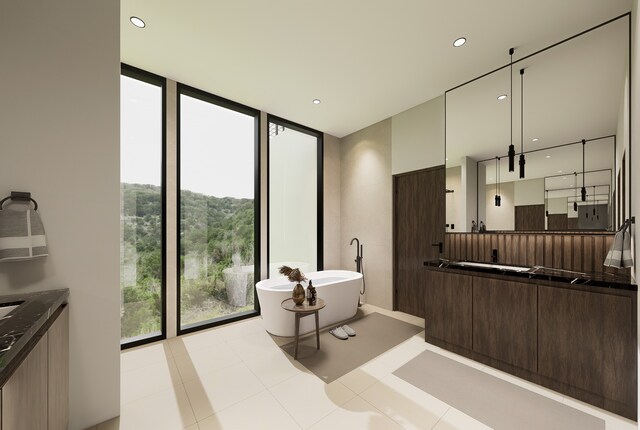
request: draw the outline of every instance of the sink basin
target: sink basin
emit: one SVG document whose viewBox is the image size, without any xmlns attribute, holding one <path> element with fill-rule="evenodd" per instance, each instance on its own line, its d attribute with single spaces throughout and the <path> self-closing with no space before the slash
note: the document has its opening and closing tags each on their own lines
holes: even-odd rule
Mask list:
<svg viewBox="0 0 640 430">
<path fill-rule="evenodd" d="M 528 267 L 517 266 L 503 265 L 491 263 L 467 262 L 458 262 L 457 264 L 461 266 L 482 268 L 495 269 L 508 271 L 523 272 L 527 272 L 532 269 Z"/>
<path fill-rule="evenodd" d="M 22 302 L 17 303 L 13 302 L 15 303 L 9 303 L 1 305 L 0 306 L 0 319 L 4 318 L 5 317 L 14 310 L 19 307 L 22 303 Z"/>
</svg>

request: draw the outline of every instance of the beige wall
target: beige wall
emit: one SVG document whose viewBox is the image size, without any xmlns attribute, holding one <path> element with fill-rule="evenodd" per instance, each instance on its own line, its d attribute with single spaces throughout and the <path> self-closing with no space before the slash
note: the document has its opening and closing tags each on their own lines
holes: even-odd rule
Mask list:
<svg viewBox="0 0 640 430">
<path fill-rule="evenodd" d="M 324 270 L 341 269 L 341 204 L 340 200 L 341 182 L 341 165 L 340 160 L 341 152 L 339 139 L 328 134 L 324 134 L 324 247 Z"/>
<path fill-rule="evenodd" d="M 386 119 L 341 139 L 341 188 L 340 199 L 341 221 L 341 260 L 343 269 L 355 270 L 355 245 L 349 246 L 350 239 L 357 236 L 364 246 L 363 257 L 366 280 L 366 288 L 365 301 L 388 309 L 392 308 L 392 228 L 391 119 Z"/>
<path fill-rule="evenodd" d="M 444 164 L 445 155 L 444 140 L 444 96 L 440 96 L 407 110 L 392 117 L 392 174 L 408 172 Z"/>
<path fill-rule="evenodd" d="M 453 193 L 447 193 L 446 196 L 446 211 L 445 209 L 446 224 L 453 224 L 457 228 L 453 229 L 449 228 L 447 231 L 452 232 L 461 231 L 464 226 L 464 206 L 463 202 L 464 194 L 461 182 L 461 166 L 446 168 L 446 188 L 449 190 L 453 190 Z"/>
<path fill-rule="evenodd" d="M 544 204 L 545 198 L 545 189 L 544 178 L 538 178 L 536 179 L 518 181 L 514 181 L 514 205 L 517 206 L 531 205 Z"/>
<path fill-rule="evenodd" d="M 515 230 L 514 193 L 514 181 L 500 184 L 501 207 L 495 207 L 496 184 L 486 184 L 486 218 L 485 223 L 487 230 Z"/>
<path fill-rule="evenodd" d="M 119 60 L 119 1 L 55 0 L 2 1 L 0 8 L 0 196 L 5 197 L 11 190 L 30 191 L 39 204 L 39 211 L 46 230 L 50 255 L 43 260 L 17 263 L 6 263 L 0 266 L 0 295 L 67 287 L 70 291 L 70 430 L 82 429 L 119 415 L 120 292 L 119 283 Z"/>
</svg>

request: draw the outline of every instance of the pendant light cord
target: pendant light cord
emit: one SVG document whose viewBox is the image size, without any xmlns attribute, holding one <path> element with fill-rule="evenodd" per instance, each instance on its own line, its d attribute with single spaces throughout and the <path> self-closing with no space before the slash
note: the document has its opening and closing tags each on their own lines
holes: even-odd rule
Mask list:
<svg viewBox="0 0 640 430">
<path fill-rule="evenodd" d="M 523 103 L 523 81 L 524 69 L 520 69 L 521 85 L 521 156 L 523 153 Z"/>
<path fill-rule="evenodd" d="M 512 47 L 509 52 L 510 54 L 510 144 L 513 145 L 513 53 L 514 51 Z"/>
<path fill-rule="evenodd" d="M 583 189 L 585 186 L 585 146 L 586 142 L 583 138 L 582 142 L 583 162 Z"/>
</svg>

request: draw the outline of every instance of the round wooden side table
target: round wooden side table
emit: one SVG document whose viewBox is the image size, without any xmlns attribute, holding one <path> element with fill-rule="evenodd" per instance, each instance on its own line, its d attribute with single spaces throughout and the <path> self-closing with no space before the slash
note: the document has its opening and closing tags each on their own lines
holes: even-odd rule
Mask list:
<svg viewBox="0 0 640 430">
<path fill-rule="evenodd" d="M 311 314 L 315 315 L 316 331 L 317 349 L 320 350 L 319 327 L 319 318 L 318 311 L 324 308 L 326 304 L 324 300 L 320 298 L 316 298 L 316 304 L 312 306 L 308 304 L 306 300 L 302 305 L 296 305 L 291 297 L 281 302 L 281 307 L 287 311 L 294 312 L 295 316 L 295 336 L 294 359 L 297 359 L 298 351 L 300 319 Z"/>
</svg>

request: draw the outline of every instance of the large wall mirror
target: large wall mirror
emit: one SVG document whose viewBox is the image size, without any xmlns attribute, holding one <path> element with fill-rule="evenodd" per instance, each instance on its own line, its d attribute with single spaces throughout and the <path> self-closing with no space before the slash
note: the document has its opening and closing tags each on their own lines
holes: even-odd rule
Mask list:
<svg viewBox="0 0 640 430">
<path fill-rule="evenodd" d="M 509 55 L 505 50 L 505 67 L 446 92 L 446 220 L 448 232 L 499 231 L 614 231 L 626 217 L 629 205 L 628 166 L 624 165 L 629 146 L 628 60 L 629 46 L 629 18 L 628 14 L 526 57 L 519 55 L 516 47 L 511 65 Z M 508 151 L 511 142 L 515 148 L 514 169 L 510 173 Z M 525 159 L 524 178 L 520 177 L 519 159 L 522 151 Z"/>
</svg>

